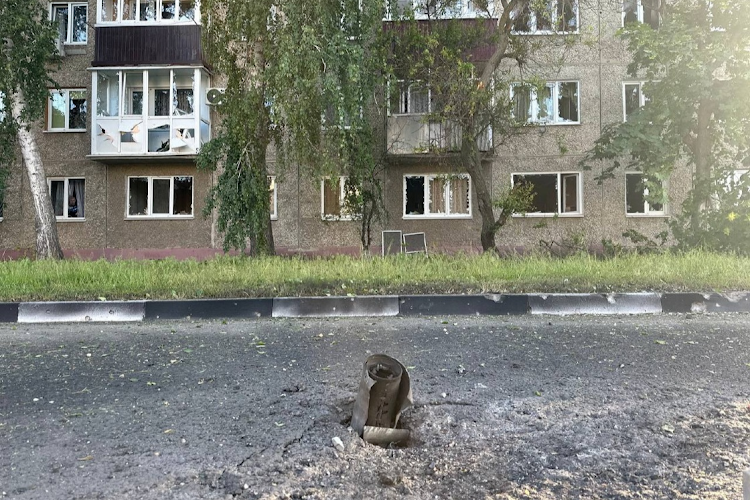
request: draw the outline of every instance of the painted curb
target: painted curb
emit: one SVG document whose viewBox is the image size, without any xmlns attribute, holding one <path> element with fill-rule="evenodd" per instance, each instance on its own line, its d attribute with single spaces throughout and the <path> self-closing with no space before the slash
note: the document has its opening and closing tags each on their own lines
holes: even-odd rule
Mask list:
<svg viewBox="0 0 750 500">
<path fill-rule="evenodd" d="M 427 315 L 520 315 L 529 313 L 528 295 L 511 295 L 489 294 L 485 295 L 419 295 L 401 296 L 399 302 L 399 315 L 404 316 Z"/>
<path fill-rule="evenodd" d="M 107 302 L 28 302 L 18 304 L 18 323 L 49 323 L 72 322 L 131 322 L 144 321 L 144 301 L 109 301 Z"/>
<path fill-rule="evenodd" d="M 568 315 L 579 314 L 601 315 L 618 314 L 658 314 L 662 312 L 661 296 L 657 293 L 630 293 L 626 294 L 533 294 L 529 295 L 530 314 Z"/>
<path fill-rule="evenodd" d="M 272 316 L 273 304 L 273 298 L 261 298 L 257 299 L 205 299 L 174 301 L 145 301 L 145 320 L 172 319 L 183 319 L 189 317 L 198 319 L 239 318 L 246 319 Z"/>
<path fill-rule="evenodd" d="M 395 316 L 399 314 L 398 296 L 361 296 L 343 297 L 338 296 L 334 297 L 311 297 L 289 298 L 273 298 L 273 317 L 342 317 L 381 316 Z"/>
<path fill-rule="evenodd" d="M 0 303 L 0 323 L 13 323 L 18 322 L 18 315 L 19 303 Z"/>
<path fill-rule="evenodd" d="M 733 292 L 724 294 L 712 293 L 708 294 L 694 293 L 666 293 L 662 295 L 662 311 L 666 313 L 702 313 L 706 312 L 715 313 L 727 313 L 750 312 L 750 293 L 746 292 Z"/>
</svg>

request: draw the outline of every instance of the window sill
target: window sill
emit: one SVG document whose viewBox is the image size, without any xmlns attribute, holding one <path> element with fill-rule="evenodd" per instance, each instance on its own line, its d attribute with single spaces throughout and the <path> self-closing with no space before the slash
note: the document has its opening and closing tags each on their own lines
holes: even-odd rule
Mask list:
<svg viewBox="0 0 750 500">
<path fill-rule="evenodd" d="M 141 221 L 160 221 L 168 220 L 172 221 L 177 220 L 193 220 L 195 217 L 191 215 L 187 215 L 185 216 L 126 216 L 124 220 L 128 221 L 128 220 L 132 221 L 136 220 Z"/>
<path fill-rule="evenodd" d="M 521 127 L 532 129 L 537 129 L 547 127 L 570 126 L 577 126 L 583 124 L 579 121 L 575 122 L 530 122 L 520 123 Z"/>
<path fill-rule="evenodd" d="M 515 218 L 572 218 L 581 218 L 585 215 L 582 213 L 529 213 L 525 214 L 513 214 L 512 217 Z"/>
<path fill-rule="evenodd" d="M 80 218 L 72 217 L 56 217 L 56 222 L 61 222 L 68 223 L 66 222 L 77 223 L 81 223 L 86 221 L 85 217 Z"/>
<path fill-rule="evenodd" d="M 467 214 L 453 215 L 426 214 L 428 215 L 402 215 L 402 220 L 471 220 L 472 216 Z"/>
<path fill-rule="evenodd" d="M 88 129 L 49 129 L 43 131 L 44 134 L 51 133 L 86 133 Z"/>
<path fill-rule="evenodd" d="M 87 42 L 80 43 L 67 43 L 63 44 L 62 53 L 63 51 L 63 56 L 74 55 L 85 55 L 87 52 Z"/>
<path fill-rule="evenodd" d="M 321 220 L 328 222 L 351 221 L 359 220 L 359 217 L 353 216 L 331 216 L 323 215 L 322 217 L 321 215 Z"/>
<path fill-rule="evenodd" d="M 637 213 L 626 213 L 626 217 L 629 218 L 668 218 L 671 217 L 667 214 L 659 214 Z"/>
<path fill-rule="evenodd" d="M 520 32 L 512 31 L 511 34 L 515 36 L 559 36 L 578 35 L 580 34 L 580 30 L 568 32 L 564 31 L 555 31 L 543 30 L 545 31 L 524 32 Z"/>
</svg>

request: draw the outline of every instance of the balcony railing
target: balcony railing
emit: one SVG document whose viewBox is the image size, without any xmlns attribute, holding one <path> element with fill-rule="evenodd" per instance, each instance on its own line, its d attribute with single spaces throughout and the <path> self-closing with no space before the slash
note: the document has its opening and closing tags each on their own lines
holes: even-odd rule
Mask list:
<svg viewBox="0 0 750 500">
<path fill-rule="evenodd" d="M 442 152 L 455 152 L 461 150 L 462 132 L 460 127 L 448 121 L 427 121 L 423 115 L 393 115 L 388 117 L 387 136 L 387 145 L 388 153 L 396 155 L 428 154 Z M 480 151 L 488 151 L 492 145 L 492 132 L 488 129 L 477 141 L 478 146 Z"/>
</svg>

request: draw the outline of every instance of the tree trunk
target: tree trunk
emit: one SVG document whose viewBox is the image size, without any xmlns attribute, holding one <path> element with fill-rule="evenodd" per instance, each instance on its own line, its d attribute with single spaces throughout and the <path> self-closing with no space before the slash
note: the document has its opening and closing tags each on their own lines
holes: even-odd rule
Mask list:
<svg viewBox="0 0 750 500">
<path fill-rule="evenodd" d="M 702 212 L 710 201 L 711 188 L 710 184 L 711 178 L 711 133 L 710 128 L 713 111 L 713 103 L 703 99 L 699 104 L 697 112 L 696 137 L 694 143 L 695 172 L 694 177 L 694 196 L 690 210 L 691 217 L 690 221 L 693 231 L 699 231 Z"/>
<path fill-rule="evenodd" d="M 37 259 L 62 259 L 63 255 L 60 245 L 55 218 L 43 165 L 37 146 L 36 141 L 26 124 L 22 119 L 23 101 L 23 93 L 19 91 L 13 95 L 13 104 L 12 115 L 18 126 L 17 136 L 23 159 L 29 179 L 35 213 L 36 247 Z"/>
<path fill-rule="evenodd" d="M 495 236 L 497 229 L 493 206 L 492 194 L 487 180 L 482 169 L 482 164 L 477 142 L 474 138 L 471 128 L 467 127 L 462 133 L 462 150 L 461 154 L 463 163 L 472 180 L 473 187 L 477 197 L 477 207 L 482 221 L 482 225 L 480 233 L 480 239 L 483 251 L 486 252 L 490 251 L 497 252 Z"/>
</svg>

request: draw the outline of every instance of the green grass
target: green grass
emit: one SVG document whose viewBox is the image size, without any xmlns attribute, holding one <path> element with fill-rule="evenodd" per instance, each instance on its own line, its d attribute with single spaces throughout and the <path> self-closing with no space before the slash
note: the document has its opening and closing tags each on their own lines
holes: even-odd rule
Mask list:
<svg viewBox="0 0 750 500">
<path fill-rule="evenodd" d="M 262 258 L 222 257 L 203 262 L 174 260 L 146 261 L 10 261 L 0 263 L 0 301 L 152 299 L 230 297 L 357 295 L 415 293 L 592 292 L 659 291 L 717 291 L 750 290 L 750 258 L 701 252 L 676 255 L 628 255 L 606 260 L 586 255 L 559 259 L 536 256 L 503 258 L 488 256 L 404 256 L 396 258 L 364 258 L 338 257 L 311 259 L 280 257 Z"/>
</svg>

